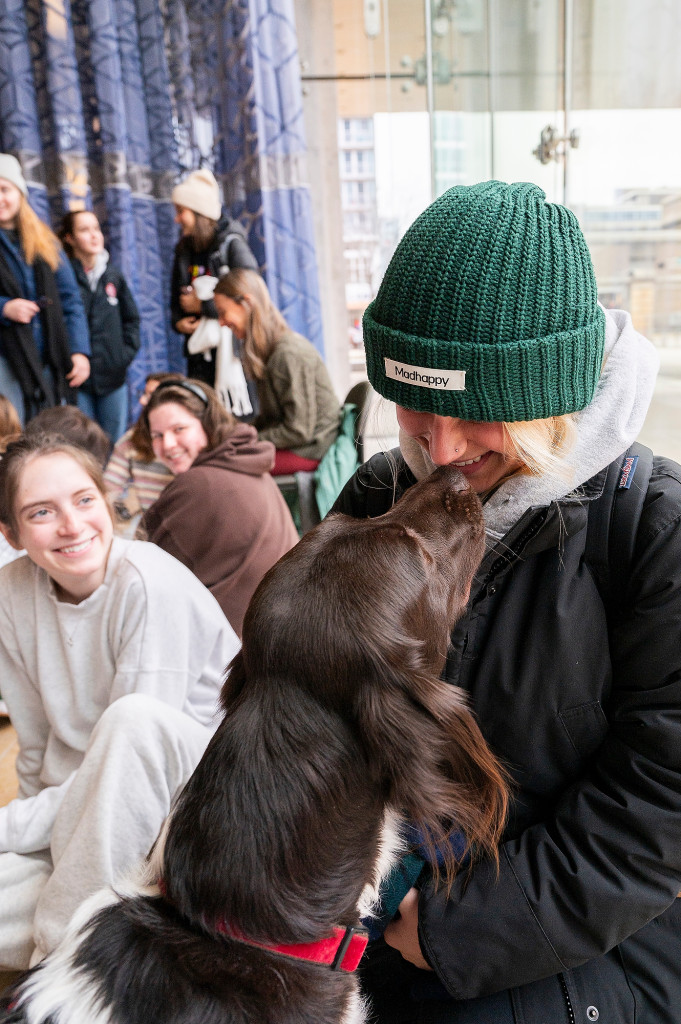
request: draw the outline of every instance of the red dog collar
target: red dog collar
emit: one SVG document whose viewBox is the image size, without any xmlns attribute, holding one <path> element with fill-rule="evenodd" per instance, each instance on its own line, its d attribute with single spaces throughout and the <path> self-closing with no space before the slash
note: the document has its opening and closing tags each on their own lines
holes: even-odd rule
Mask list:
<svg viewBox="0 0 681 1024">
<path fill-rule="evenodd" d="M 291 957 L 328 966 L 333 970 L 355 971 L 368 944 L 368 933 L 362 928 L 349 927 L 345 929 L 338 927 L 334 928 L 331 936 L 315 942 L 274 945 L 257 942 L 246 937 L 238 930 L 221 920 L 217 927 L 218 932 L 243 943 Z"/>
<path fill-rule="evenodd" d="M 223 920 L 219 920 L 216 926 L 217 932 L 233 939 L 252 946 L 310 962 L 329 966 L 331 970 L 341 970 L 352 972 L 357 968 L 368 943 L 368 932 L 360 927 L 334 928 L 331 936 L 316 942 L 274 945 L 258 942 L 247 937 L 238 929 Z M 163 897 L 168 900 L 165 879 L 159 879 L 157 884 Z"/>
</svg>

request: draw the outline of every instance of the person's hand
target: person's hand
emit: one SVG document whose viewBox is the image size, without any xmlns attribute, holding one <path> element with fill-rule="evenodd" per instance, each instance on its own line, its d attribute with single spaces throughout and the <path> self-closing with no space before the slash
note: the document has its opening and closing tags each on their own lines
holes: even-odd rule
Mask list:
<svg viewBox="0 0 681 1024">
<path fill-rule="evenodd" d="M 72 354 L 72 370 L 66 375 L 66 379 L 69 383 L 71 387 L 76 388 L 83 384 L 90 377 L 90 362 L 87 356 L 81 353 Z"/>
<path fill-rule="evenodd" d="M 8 319 L 18 323 L 26 324 L 30 323 L 35 315 L 39 312 L 40 308 L 36 302 L 20 298 L 12 299 L 5 303 L 3 310 L 3 315 Z"/>
<path fill-rule="evenodd" d="M 402 957 L 421 969 L 432 970 L 424 958 L 421 949 L 418 938 L 418 907 L 419 891 L 412 887 L 403 899 L 399 906 L 399 917 L 390 922 L 385 930 L 384 936 L 386 943 L 399 951 Z"/>
<path fill-rule="evenodd" d="M 180 294 L 179 302 L 182 309 L 185 313 L 194 314 L 200 314 L 202 307 L 201 302 L 194 291 L 193 287 L 190 286 Z"/>
<path fill-rule="evenodd" d="M 193 316 L 187 316 L 178 320 L 175 324 L 175 329 L 180 333 L 188 335 L 192 333 L 196 328 L 198 320 Z"/>
</svg>

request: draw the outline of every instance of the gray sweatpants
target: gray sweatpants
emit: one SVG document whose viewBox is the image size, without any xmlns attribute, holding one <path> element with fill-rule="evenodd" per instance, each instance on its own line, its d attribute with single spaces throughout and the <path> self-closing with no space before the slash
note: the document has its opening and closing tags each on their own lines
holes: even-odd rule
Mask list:
<svg viewBox="0 0 681 1024">
<path fill-rule="evenodd" d="M 38 961 L 57 946 L 72 915 L 80 903 L 93 892 L 125 875 L 146 856 L 160 829 L 174 797 L 199 762 L 213 731 L 155 698 L 134 694 L 119 699 L 104 712 L 94 729 L 82 763 L 64 797 L 52 830 L 50 850 L 28 855 L 0 854 L 0 969 L 21 970 Z"/>
</svg>

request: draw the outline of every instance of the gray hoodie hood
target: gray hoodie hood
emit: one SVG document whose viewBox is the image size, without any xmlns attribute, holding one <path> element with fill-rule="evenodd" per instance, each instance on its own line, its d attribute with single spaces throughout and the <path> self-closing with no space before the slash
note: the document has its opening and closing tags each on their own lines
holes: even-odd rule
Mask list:
<svg viewBox="0 0 681 1024">
<path fill-rule="evenodd" d="M 502 538 L 530 507 L 545 506 L 556 499 L 568 497 L 572 492 L 623 453 L 636 439 L 642 427 L 652 398 L 659 360 L 655 347 L 634 328 L 629 313 L 618 310 L 606 310 L 606 332 L 603 368 L 593 400 L 585 409 L 575 414 L 577 434 L 575 443 L 563 462 L 573 472 L 569 475 L 515 476 L 504 482 L 483 505 L 488 536 L 497 539 Z M 427 454 L 412 438 L 400 431 L 400 447 L 408 465 L 418 480 L 433 471 L 434 465 Z"/>
</svg>

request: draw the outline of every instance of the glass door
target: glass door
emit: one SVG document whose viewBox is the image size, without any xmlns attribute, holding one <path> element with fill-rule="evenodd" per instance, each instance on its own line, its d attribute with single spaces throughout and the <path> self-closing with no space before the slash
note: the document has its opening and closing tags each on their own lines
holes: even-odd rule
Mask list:
<svg viewBox="0 0 681 1024">
<path fill-rule="evenodd" d="M 662 361 L 657 390 L 641 439 L 659 451 L 681 460 L 681 66 L 677 58 L 681 41 L 681 5 L 653 0 L 642 6 L 638 0 L 426 0 L 430 43 L 433 191 L 438 195 L 453 184 L 466 184 L 492 177 L 507 181 L 529 180 L 543 187 L 549 199 L 570 206 L 580 219 L 593 259 L 602 304 L 630 311 L 635 326 L 656 344 Z"/>
<path fill-rule="evenodd" d="M 662 363 L 656 400 L 644 435 L 655 448 L 681 460 L 681 60 L 681 4 L 663 0 L 497 0 L 297 0 L 309 149 L 316 157 L 319 232 L 328 272 L 322 293 L 339 299 L 324 328 L 338 332 L 338 348 L 354 380 L 364 373 L 361 319 L 402 233 L 431 200 L 451 186 L 489 179 L 533 181 L 544 189 L 549 199 L 570 205 L 580 219 L 593 256 L 601 302 L 630 310 L 636 326 L 658 346 Z"/>
<path fill-rule="evenodd" d="M 564 201 L 566 162 L 561 158 L 567 116 L 563 0 L 425 0 L 431 20 L 433 87 L 433 155 L 435 195 L 455 184 L 466 184 L 494 177 L 506 181 L 530 180 L 542 186 L 551 200 Z"/>
</svg>

